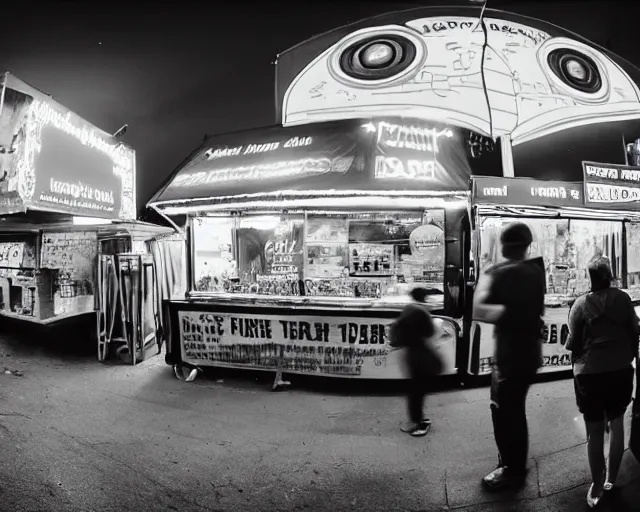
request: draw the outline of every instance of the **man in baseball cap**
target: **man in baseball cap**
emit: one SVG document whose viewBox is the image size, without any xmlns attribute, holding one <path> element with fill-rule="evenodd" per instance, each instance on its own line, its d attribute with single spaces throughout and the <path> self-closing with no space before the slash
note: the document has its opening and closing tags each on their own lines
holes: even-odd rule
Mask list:
<svg viewBox="0 0 640 512">
<path fill-rule="evenodd" d="M 525 223 L 515 222 L 505 227 L 501 234 L 500 241 L 504 261 L 493 266 L 480 278 L 475 292 L 473 320 L 493 324 L 495 344 L 492 373 L 491 396 L 491 411 L 499 457 L 498 468 L 486 476 L 483 481 L 486 486 L 493 490 L 522 485 L 526 479 L 528 452 L 528 430 L 526 414 L 526 399 L 528 391 L 542 362 L 541 330 L 546 287 L 544 265 L 541 258 L 526 260 L 533 237 L 530 229 Z"/>
</svg>

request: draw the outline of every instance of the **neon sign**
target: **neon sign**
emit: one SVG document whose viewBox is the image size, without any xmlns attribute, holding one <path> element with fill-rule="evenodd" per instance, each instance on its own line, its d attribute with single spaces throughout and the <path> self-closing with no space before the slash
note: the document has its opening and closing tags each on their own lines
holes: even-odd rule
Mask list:
<svg viewBox="0 0 640 512">
<path fill-rule="evenodd" d="M 313 137 L 300 137 L 296 136 L 286 140 L 283 144 L 279 141 L 255 144 L 255 143 L 233 147 L 216 148 L 215 151 L 212 147 L 205 154 L 207 160 L 212 160 L 232 156 L 247 155 L 272 152 L 282 148 L 286 149 L 310 146 L 313 142 Z"/>
<path fill-rule="evenodd" d="M 436 178 L 435 173 L 440 164 L 434 160 L 413 160 L 415 159 L 403 160 L 395 157 L 377 156 L 375 162 L 374 178 L 379 179 L 405 179 L 423 181 L 434 181 Z"/>
<path fill-rule="evenodd" d="M 306 158 L 298 160 L 277 162 L 271 163 L 259 163 L 252 165 L 225 168 L 182 175 L 178 175 L 171 184 L 172 187 L 196 187 L 204 185 L 237 181 L 264 180 L 281 178 L 300 175 L 319 174 L 331 172 L 335 167 L 330 158 Z M 345 165 L 345 169 L 349 169 L 350 164 Z"/>
<path fill-rule="evenodd" d="M 407 125 L 394 124 L 382 121 L 375 123 L 371 122 L 362 126 L 367 133 L 377 133 L 377 143 L 395 149 L 405 149 L 432 153 L 435 155 L 439 152 L 438 141 L 442 138 L 452 138 L 453 132 L 449 129 L 440 130 Z"/>
<path fill-rule="evenodd" d="M 113 160 L 116 165 L 127 168 L 131 168 L 131 162 L 132 158 L 131 151 L 122 145 L 112 144 L 102 138 L 92 129 L 88 129 L 84 126 L 80 127 L 74 125 L 71 119 L 71 113 L 68 112 L 64 115 L 52 108 L 53 107 L 46 102 L 35 100 L 31 108 L 32 117 L 41 126 L 50 125 L 63 132 L 76 138 L 83 144 L 106 154 Z"/>
</svg>

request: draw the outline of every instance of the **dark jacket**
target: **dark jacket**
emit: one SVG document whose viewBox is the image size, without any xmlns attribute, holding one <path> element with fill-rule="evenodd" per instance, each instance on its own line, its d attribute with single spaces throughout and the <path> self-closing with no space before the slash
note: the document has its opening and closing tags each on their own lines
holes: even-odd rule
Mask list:
<svg viewBox="0 0 640 512">
<path fill-rule="evenodd" d="M 427 339 L 434 335 L 435 327 L 432 318 L 425 305 L 413 303 L 406 306 L 398 319 L 394 322 L 391 333 L 392 334 L 391 345 L 400 348 L 406 348 L 405 354 L 407 367 L 411 378 L 420 379 L 433 375 L 430 370 L 432 358 L 434 354 L 434 348 L 427 344 Z"/>
<path fill-rule="evenodd" d="M 488 303 L 505 305 L 505 313 L 495 327 L 495 363 L 503 374 L 519 374 L 535 372 L 542 364 L 542 342 L 541 329 L 543 324 L 542 319 L 544 312 L 544 300 L 546 289 L 544 266 L 540 257 L 532 260 L 518 261 L 508 261 L 494 265 L 486 273 L 491 280 Z"/>
<path fill-rule="evenodd" d="M 637 317 L 630 298 L 625 292 L 615 288 L 605 288 L 605 289 L 589 293 L 577 298 L 570 311 L 569 317 L 570 337 L 566 345 L 567 350 L 572 350 L 575 374 L 592 373 L 602 373 L 627 368 L 638 352 L 640 330 Z"/>
</svg>

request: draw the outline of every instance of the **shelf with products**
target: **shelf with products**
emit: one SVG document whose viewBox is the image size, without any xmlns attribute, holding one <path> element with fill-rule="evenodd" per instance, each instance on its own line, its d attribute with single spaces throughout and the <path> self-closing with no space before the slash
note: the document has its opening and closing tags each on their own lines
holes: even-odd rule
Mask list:
<svg viewBox="0 0 640 512">
<path fill-rule="evenodd" d="M 193 271 L 193 292 L 220 295 L 232 294 L 277 297 L 292 297 L 381 300 L 395 296 L 405 296 L 409 288 L 419 283 L 432 289 L 435 294 L 443 294 L 444 268 L 444 210 L 426 210 L 422 211 L 394 212 L 298 212 L 294 213 L 278 212 L 260 215 L 234 215 L 194 218 L 192 223 Z"/>
</svg>

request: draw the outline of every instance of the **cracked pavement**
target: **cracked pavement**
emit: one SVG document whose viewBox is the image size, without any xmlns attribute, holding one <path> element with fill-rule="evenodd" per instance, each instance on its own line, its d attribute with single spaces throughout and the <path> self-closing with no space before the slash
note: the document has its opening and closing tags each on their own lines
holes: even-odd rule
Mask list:
<svg viewBox="0 0 640 512">
<path fill-rule="evenodd" d="M 0 374 L 0 511 L 51 512 L 146 511 L 350 511 L 525 510 L 577 510 L 584 506 L 588 479 L 584 428 L 576 410 L 570 379 L 536 384 L 530 394 L 531 470 L 526 488 L 503 496 L 486 494 L 478 480 L 496 463 L 486 388 L 442 390 L 429 398 L 427 406 L 435 427 L 427 437 L 415 439 L 401 433 L 397 427 L 405 420 L 405 403 L 396 386 L 385 383 L 339 385 L 335 382 L 293 379 L 293 387 L 287 392 L 270 392 L 272 374 L 244 372 L 207 373 L 192 383 L 177 381 L 161 355 L 134 367 L 98 364 L 89 346 L 86 355 L 74 355 L 74 348 L 58 349 L 32 335 L 21 340 L 0 335 L 0 364 L 7 368 L 23 370 L 23 376 Z M 640 511 L 640 467 L 627 452 L 623 465 L 627 509 Z"/>
</svg>

